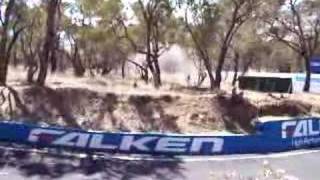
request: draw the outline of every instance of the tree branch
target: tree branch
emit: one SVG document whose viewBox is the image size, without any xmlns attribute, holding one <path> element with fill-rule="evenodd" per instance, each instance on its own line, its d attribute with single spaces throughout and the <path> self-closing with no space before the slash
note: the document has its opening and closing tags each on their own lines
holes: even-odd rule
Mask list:
<svg viewBox="0 0 320 180">
<path fill-rule="evenodd" d="M 191 36 L 191 37 L 193 41 L 196 46 L 196 48 L 200 54 L 202 58 L 208 58 L 208 56 L 206 50 L 203 50 L 202 47 L 198 41 L 198 40 L 195 34 L 192 30 L 192 29 L 189 24 L 187 15 L 187 11 L 185 14 L 186 27 Z"/>
<path fill-rule="evenodd" d="M 2 16 L 2 12 L 3 0 L 0 0 L 0 22 L 3 27 L 4 23 Z"/>
<path fill-rule="evenodd" d="M 15 0 L 9 0 L 9 2 L 5 10 L 4 17 L 3 28 L 5 33 L 7 30 L 10 19 L 11 13 L 12 13 L 15 2 Z"/>
<path fill-rule="evenodd" d="M 128 59 L 127 60 L 127 61 L 133 64 L 141 69 L 141 70 L 146 71 L 147 69 L 138 63 L 132 60 Z"/>
<path fill-rule="evenodd" d="M 19 34 L 23 31 L 25 27 L 22 27 L 20 28 L 16 31 L 15 31 L 12 39 L 9 44 L 7 51 L 7 58 L 8 58 L 11 51 L 13 47 L 13 45 L 14 45 L 16 41 L 19 36 Z"/>
<path fill-rule="evenodd" d="M 142 11 L 143 16 L 146 21 L 148 18 L 145 8 L 142 1 L 140 0 L 138 0 L 138 3 Z M 148 7 L 147 9 L 149 9 Z"/>
<path fill-rule="evenodd" d="M 304 31 L 302 27 L 302 23 L 300 14 L 297 10 L 295 6 L 296 6 L 297 0 L 291 0 L 289 1 L 291 12 L 292 10 L 293 16 L 294 17 L 296 17 L 296 22 L 297 20 L 296 25 L 298 26 L 299 34 L 300 34 L 299 36 L 301 47 L 303 50 L 303 51 L 307 50 L 307 45 L 305 41 L 305 35 Z M 310 51 L 310 46 L 309 49 Z"/>
<path fill-rule="evenodd" d="M 300 46 L 294 42 L 286 40 L 282 37 L 281 37 L 277 34 L 272 33 L 268 33 L 269 36 L 275 38 L 279 41 L 283 43 L 296 52 L 300 54 L 301 52 Z"/>
<path fill-rule="evenodd" d="M 300 36 L 299 32 L 294 26 L 294 24 L 291 28 L 290 26 L 291 25 L 289 25 L 284 21 L 278 18 L 275 19 L 277 23 L 278 21 L 284 28 L 284 29 L 289 31 L 293 33 L 299 37 Z"/>
<path fill-rule="evenodd" d="M 320 37 L 320 15 L 319 15 L 316 20 L 316 22 L 313 29 L 314 33 L 314 39 L 313 46 L 313 50 L 316 50 L 318 48 L 320 41 L 319 43 Z"/>
<path fill-rule="evenodd" d="M 131 46 L 132 46 L 135 51 L 141 54 L 148 54 L 146 51 L 140 49 L 136 43 L 134 41 L 130 35 L 127 27 L 124 23 L 122 19 L 120 18 L 118 18 L 118 21 L 123 28 L 124 30 L 125 35 L 124 36 L 129 42 Z M 149 54 L 152 57 L 154 57 L 153 54 Z M 117 36 L 117 33 L 115 31 L 113 32 L 116 33 Z"/>
</svg>

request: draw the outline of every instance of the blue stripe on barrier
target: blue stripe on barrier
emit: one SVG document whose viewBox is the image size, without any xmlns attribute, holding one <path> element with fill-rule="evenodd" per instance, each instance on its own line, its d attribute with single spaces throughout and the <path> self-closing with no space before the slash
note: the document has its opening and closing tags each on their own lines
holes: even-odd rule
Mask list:
<svg viewBox="0 0 320 180">
<path fill-rule="evenodd" d="M 320 147 L 320 118 L 311 117 L 305 118 L 282 121 L 275 121 L 256 124 L 256 134 L 250 135 L 218 136 L 188 135 L 166 134 L 123 133 L 114 133 L 92 132 L 87 131 L 56 127 L 42 127 L 33 125 L 5 122 L 0 122 L 0 141 L 13 142 L 44 147 L 67 148 L 89 152 L 93 152 L 97 151 L 115 153 L 145 154 L 156 155 L 205 155 L 236 154 L 263 153 L 278 152 L 305 148 Z"/>
</svg>

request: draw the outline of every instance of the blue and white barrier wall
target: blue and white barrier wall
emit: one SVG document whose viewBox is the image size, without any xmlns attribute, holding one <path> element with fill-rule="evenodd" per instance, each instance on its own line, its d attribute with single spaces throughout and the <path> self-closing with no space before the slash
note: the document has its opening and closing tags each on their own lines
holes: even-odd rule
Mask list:
<svg viewBox="0 0 320 180">
<path fill-rule="evenodd" d="M 12 142 L 37 146 L 44 147 L 67 148 L 89 152 L 93 152 L 97 151 L 115 153 L 143 154 L 158 155 L 205 155 L 236 154 L 265 153 L 286 151 L 291 150 L 316 147 L 320 146 L 320 118 L 306 118 L 281 121 L 275 121 L 256 124 L 256 134 L 250 135 L 216 136 L 164 134 L 132 133 L 114 133 L 92 132 L 65 128 L 51 127 L 42 127 L 33 125 L 4 122 L 0 122 L 0 141 Z"/>
</svg>

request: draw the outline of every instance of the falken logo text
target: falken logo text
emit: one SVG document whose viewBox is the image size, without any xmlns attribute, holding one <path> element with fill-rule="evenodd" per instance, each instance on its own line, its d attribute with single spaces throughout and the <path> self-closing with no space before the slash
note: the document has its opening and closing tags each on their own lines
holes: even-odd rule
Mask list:
<svg viewBox="0 0 320 180">
<path fill-rule="evenodd" d="M 282 123 L 282 138 L 295 137 L 299 137 L 316 136 L 320 135 L 320 121 L 314 121 L 311 119 L 309 120 L 291 121 L 286 121 Z"/>
<path fill-rule="evenodd" d="M 221 152 L 223 147 L 224 141 L 222 138 L 208 137 L 168 137 L 148 136 L 126 135 L 128 134 L 121 135 L 121 137 L 118 141 L 112 140 L 113 143 L 108 143 L 108 138 L 113 138 L 107 135 L 95 133 L 77 132 L 68 132 L 61 130 L 59 130 L 38 128 L 32 130 L 29 135 L 28 140 L 29 142 L 46 144 L 56 146 L 63 146 L 77 148 L 85 148 L 106 151 L 110 151 L 131 152 L 133 149 L 141 153 L 163 152 L 174 153 L 184 153 L 188 152 L 196 154 L 202 152 L 204 148 L 208 149 L 209 147 L 208 153 L 217 153 Z"/>
</svg>

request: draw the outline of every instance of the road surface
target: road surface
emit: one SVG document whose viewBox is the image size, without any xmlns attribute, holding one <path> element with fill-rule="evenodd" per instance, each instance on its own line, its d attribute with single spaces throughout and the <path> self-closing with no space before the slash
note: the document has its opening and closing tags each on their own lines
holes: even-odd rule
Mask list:
<svg viewBox="0 0 320 180">
<path fill-rule="evenodd" d="M 226 156 L 183 158 L 179 160 L 158 158 L 147 158 L 143 160 L 141 158 L 120 156 L 100 159 L 100 158 L 94 159 L 59 156 L 26 151 L 7 150 L 5 148 L 0 151 L 0 180 L 22 180 L 26 179 L 35 180 L 58 179 L 65 180 L 98 180 L 102 179 L 113 180 L 187 180 L 216 180 L 225 179 L 227 175 L 230 179 L 238 180 L 241 174 L 241 179 L 247 179 L 258 176 L 263 174 L 264 163 L 269 162 L 273 169 L 281 171 L 285 170 L 287 174 L 291 175 L 291 179 L 312 180 L 316 180 L 320 179 L 320 150 L 303 151 L 266 155 L 254 155 Z"/>
</svg>

